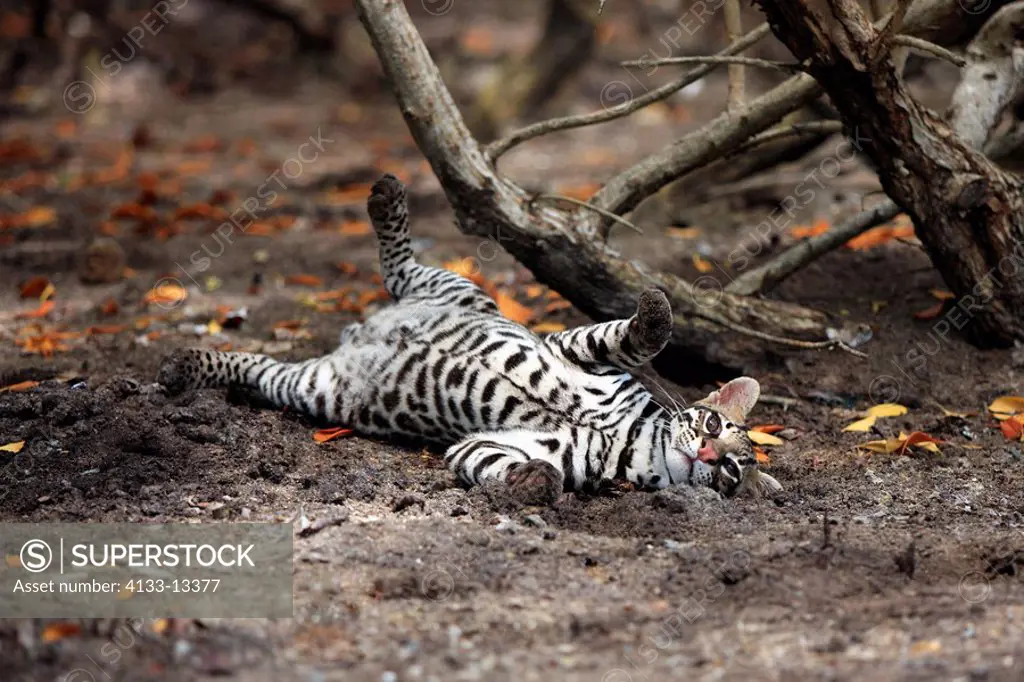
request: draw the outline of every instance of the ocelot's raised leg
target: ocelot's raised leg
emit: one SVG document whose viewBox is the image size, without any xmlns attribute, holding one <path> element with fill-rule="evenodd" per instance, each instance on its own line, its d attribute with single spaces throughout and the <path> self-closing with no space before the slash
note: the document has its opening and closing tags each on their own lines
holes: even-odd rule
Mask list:
<svg viewBox="0 0 1024 682">
<path fill-rule="evenodd" d="M 557 500 L 565 486 L 565 476 L 562 469 L 562 449 L 568 445 L 563 437 L 555 433 L 548 434 L 525 431 L 511 431 L 473 435 L 450 447 L 445 454 L 445 463 L 467 485 L 477 485 L 488 480 L 497 480 L 506 483 L 518 499 L 527 504 L 550 504 Z"/>
<path fill-rule="evenodd" d="M 636 313 L 633 317 L 573 329 L 545 336 L 544 341 L 548 347 L 574 364 L 598 373 L 605 371 L 630 371 L 652 360 L 667 344 L 671 336 L 673 325 L 671 307 L 664 293 L 656 289 L 650 289 L 641 294 Z"/>
<path fill-rule="evenodd" d="M 416 298 L 437 306 L 455 305 L 488 313 L 499 314 L 495 301 L 471 281 L 451 271 L 422 265 L 415 261 L 410 241 L 406 188 L 394 175 L 385 174 L 373 186 L 367 207 L 379 244 L 381 270 L 386 290 L 396 299 Z"/>
</svg>

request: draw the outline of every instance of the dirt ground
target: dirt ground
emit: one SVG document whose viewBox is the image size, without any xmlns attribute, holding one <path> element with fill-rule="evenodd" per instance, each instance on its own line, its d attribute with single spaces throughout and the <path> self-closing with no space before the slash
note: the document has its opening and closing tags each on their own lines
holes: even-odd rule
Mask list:
<svg viewBox="0 0 1024 682">
<path fill-rule="evenodd" d="M 753 341 L 746 372 L 777 400 L 757 406 L 751 422 L 786 426 L 766 468 L 786 489 L 772 499 L 722 499 L 689 489 L 592 497 L 570 494 L 552 508 L 522 508 L 493 487 L 464 491 L 433 452 L 350 436 L 321 444 L 311 438 L 318 425 L 238 393 L 204 389 L 169 399 L 154 382 L 161 357 L 182 345 L 216 345 L 302 359 L 326 352 L 357 312 L 319 312 L 302 300 L 321 290 L 374 291 L 375 239 L 362 229 L 364 184 L 384 170 L 400 169 L 412 181 L 415 243 L 425 263 L 472 257 L 485 275 L 540 311 L 548 297 L 510 258 L 458 234 L 434 177 L 426 170 L 387 95 L 357 99 L 315 80 L 282 96 L 232 90 L 201 101 L 171 101 L 146 118 L 150 139 L 124 159 L 119 118 L 46 116 L 8 122 L 2 135 L 5 212 L 12 215 L 40 206 L 56 209 L 54 224 L 0 230 L 0 387 L 37 380 L 34 389 L 0 393 L 0 443 L 26 441 L 17 457 L 1 453 L 0 521 L 173 522 L 348 520 L 295 543 L 294 619 L 205 621 L 178 634 L 134 637 L 116 665 L 99 654 L 116 624 L 47 644 L 30 636 L 41 622 L 0 633 L 0 657 L 7 680 L 190 680 L 229 676 L 246 680 L 550 680 L 634 682 L 684 678 L 702 680 L 1018 680 L 1024 660 L 1024 517 L 1024 467 L 1020 445 L 1006 440 L 984 408 L 996 396 L 1022 393 L 1021 360 L 1014 351 L 979 351 L 935 320 L 915 319 L 943 285 L 918 247 L 897 240 L 866 251 L 840 250 L 796 275 L 773 294 L 873 328 L 866 361 L 844 353 L 767 347 Z M 504 170 L 551 189 L 601 180 L 712 114 L 691 103 L 692 121 L 677 117 L 615 123 L 539 140 L 508 156 Z M 769 212 L 755 204 L 697 226 L 698 237 L 680 240 L 656 226 L 614 239 L 614 246 L 651 264 L 695 278 L 694 250 L 716 261 Z M 218 198 L 228 212 L 240 206 L 313 135 L 325 149 L 282 189 L 281 221 L 262 232 L 216 239 L 217 220 L 167 219 L 178 208 Z M 99 231 L 113 236 L 125 251 L 128 273 L 109 284 L 85 285 L 79 280 L 86 246 Z M 867 454 L 857 443 L 920 430 L 942 439 L 941 453 Z M 54 309 L 43 319 L 18 318 L 39 302 L 19 299 L 19 287 L 34 275 L 55 284 Z M 908 414 L 879 421 L 874 433 L 841 432 L 864 408 L 884 401 L 907 405 Z M 15 342 L 50 330 L 80 332 L 50 357 L 25 353 Z M 132 203 L 147 186 L 158 221 L 110 218 L 112 207 Z M 184 305 L 146 304 L 146 291 L 175 280 L 191 291 Z M 244 306 L 247 320 L 211 336 L 208 323 Z M 686 401 L 700 398 L 715 385 L 671 386 L 660 385 Z M 575 106 L 591 110 L 601 81 L 595 75 Z M 586 323 L 570 309 L 540 315 L 546 322 Z M 54 174 L 54 181 L 18 184 L 33 170 Z M 287 277 L 299 274 L 321 278 L 312 288 Z M 278 327 L 290 320 L 302 321 L 298 335 Z M 195 266 L 198 251 L 211 259 L 201 273 Z M 716 99 L 724 86 L 715 79 L 707 92 Z"/>
</svg>

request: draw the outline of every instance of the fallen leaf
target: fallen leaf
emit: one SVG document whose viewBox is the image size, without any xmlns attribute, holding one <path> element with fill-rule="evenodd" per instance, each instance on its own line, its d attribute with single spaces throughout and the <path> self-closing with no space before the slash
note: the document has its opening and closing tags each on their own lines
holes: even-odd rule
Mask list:
<svg viewBox="0 0 1024 682">
<path fill-rule="evenodd" d="M 18 319 L 37 319 L 42 318 L 49 314 L 54 309 L 56 305 L 54 301 L 44 301 L 36 309 L 19 313 L 15 317 Z"/>
<path fill-rule="evenodd" d="M 699 272 L 704 273 L 711 272 L 714 268 L 713 264 L 697 254 L 693 254 L 692 259 L 693 265 Z"/>
<path fill-rule="evenodd" d="M 857 445 L 857 448 L 864 449 L 875 452 L 886 453 L 894 452 L 900 448 L 902 444 L 901 440 L 893 438 L 895 439 L 880 440 L 872 441 Z"/>
<path fill-rule="evenodd" d="M 564 196 L 581 201 L 585 201 L 591 198 L 602 186 L 597 183 L 584 183 L 579 185 L 574 185 L 562 186 L 558 188 L 557 193 Z"/>
<path fill-rule="evenodd" d="M 37 276 L 31 278 L 23 283 L 20 288 L 20 297 L 23 299 L 39 297 L 51 284 L 50 280 L 43 276 Z"/>
<path fill-rule="evenodd" d="M 988 410 L 992 413 L 994 418 L 998 420 L 1003 420 L 1020 413 L 1024 412 L 1024 397 L 1016 396 L 1002 396 L 997 398 L 988 406 Z"/>
<path fill-rule="evenodd" d="M 942 412 L 944 417 L 966 419 L 973 416 L 976 413 L 961 412 L 953 411 L 946 408 L 942 405 L 933 400 L 933 404 L 937 406 Z"/>
<path fill-rule="evenodd" d="M 285 320 L 275 323 L 271 329 L 286 329 L 292 331 L 296 331 L 304 325 L 303 320 Z"/>
<path fill-rule="evenodd" d="M 767 424 L 763 425 L 757 425 L 750 427 L 750 430 L 762 433 L 769 434 L 776 433 L 785 429 L 785 426 L 776 424 Z"/>
<path fill-rule="evenodd" d="M 940 316 L 944 309 L 945 303 L 941 301 L 936 304 L 928 308 L 913 313 L 913 318 L 921 320 L 929 320 L 934 319 Z"/>
<path fill-rule="evenodd" d="M 693 239 L 700 236 L 700 228 L 696 227 L 689 227 L 685 228 L 675 227 L 669 227 L 665 229 L 665 233 L 669 236 L 678 239 Z"/>
<path fill-rule="evenodd" d="M 339 437 L 347 436 L 354 433 L 352 429 L 341 427 L 336 427 L 319 430 L 313 435 L 313 439 L 317 442 L 324 443 Z"/>
<path fill-rule="evenodd" d="M 871 430 L 878 418 L 874 416 L 868 416 L 846 426 L 843 430 L 845 432 L 866 432 Z"/>
<path fill-rule="evenodd" d="M 877 417 L 890 417 L 903 415 L 908 412 L 908 408 L 902 405 L 891 403 L 885 403 L 870 407 L 865 411 L 865 415 Z"/>
<path fill-rule="evenodd" d="M 749 430 L 748 435 L 751 441 L 759 445 L 784 445 L 786 442 L 776 436 L 759 431 Z"/>
<path fill-rule="evenodd" d="M 27 380 L 0 388 L 0 393 L 9 392 L 19 392 L 29 390 L 40 385 L 38 381 Z"/>
<path fill-rule="evenodd" d="M 830 227 L 829 221 L 823 219 L 819 219 L 812 226 L 800 225 L 795 226 L 790 229 L 790 234 L 795 238 L 799 239 L 816 236 L 824 233 L 828 231 Z"/>
<path fill-rule="evenodd" d="M 121 333 L 127 329 L 127 325 L 94 325 L 86 328 L 86 333 L 90 335 L 115 334 Z"/>
<path fill-rule="evenodd" d="M 756 455 L 756 459 L 759 465 L 767 465 L 771 462 L 770 458 L 764 451 L 757 447 L 755 447 L 754 450 Z"/>
<path fill-rule="evenodd" d="M 51 623 L 44 627 L 40 634 L 41 641 L 48 643 L 55 642 L 73 636 L 78 635 L 81 631 L 80 626 L 74 622 L 61 622 Z"/>
<path fill-rule="evenodd" d="M 482 26 L 472 26 L 461 33 L 460 44 L 463 51 L 468 54 L 483 57 L 491 56 L 495 53 L 494 34 L 490 29 Z"/>
<path fill-rule="evenodd" d="M 1009 440 L 1018 441 L 1024 439 L 1024 422 L 1022 422 L 1021 415 L 1015 415 L 999 422 L 999 427 L 1005 438 Z"/>
<path fill-rule="evenodd" d="M 933 297 L 941 301 L 950 300 L 955 298 L 955 295 L 950 291 L 933 288 L 929 290 Z"/>
<path fill-rule="evenodd" d="M 503 291 L 498 291 L 494 296 L 500 312 L 508 319 L 521 324 L 526 324 L 533 319 L 535 314 L 533 310 L 521 304 L 509 294 Z"/>
<path fill-rule="evenodd" d="M 912 446 L 924 449 L 934 453 L 940 452 L 938 446 L 942 441 L 922 432 L 916 431 L 909 434 L 910 435 L 900 432 L 899 439 L 902 443 L 900 453 L 904 454 L 908 448 Z"/>
<path fill-rule="evenodd" d="M 170 283 L 165 283 L 152 289 L 145 294 L 143 301 L 148 304 L 173 305 L 182 302 L 188 298 L 188 292 L 182 285 Z"/>
<path fill-rule="evenodd" d="M 183 148 L 185 152 L 196 153 L 221 151 L 224 147 L 224 143 L 214 135 L 210 134 L 200 137 L 185 144 Z"/>
<path fill-rule="evenodd" d="M 538 298 L 542 296 L 544 292 L 544 289 L 543 285 L 537 284 L 532 284 L 525 287 L 525 293 L 528 298 Z"/>
<path fill-rule="evenodd" d="M 13 453 L 19 453 L 23 448 L 26 442 L 23 440 L 9 443 L 5 445 L 0 446 L 0 451 L 8 452 Z"/>
<path fill-rule="evenodd" d="M 369 235 L 372 231 L 370 224 L 366 221 L 362 220 L 349 220 L 343 222 L 338 230 L 342 235 L 353 236 Z"/>
<path fill-rule="evenodd" d="M 532 326 L 531 329 L 534 333 L 540 334 L 555 333 L 563 331 L 566 329 L 566 325 L 559 322 L 541 322 Z"/>
<path fill-rule="evenodd" d="M 36 206 L 31 208 L 19 217 L 19 222 L 21 227 L 27 227 L 31 228 L 44 226 L 57 221 L 57 213 L 52 207 L 40 206 Z"/>
<path fill-rule="evenodd" d="M 317 276 L 309 274 L 295 274 L 286 276 L 285 281 L 287 284 L 294 285 L 312 287 L 319 287 L 323 285 L 323 279 Z"/>
<path fill-rule="evenodd" d="M 358 267 L 354 263 L 348 262 L 339 262 L 335 264 L 335 268 L 344 274 L 349 275 L 354 275 L 358 274 Z"/>
</svg>

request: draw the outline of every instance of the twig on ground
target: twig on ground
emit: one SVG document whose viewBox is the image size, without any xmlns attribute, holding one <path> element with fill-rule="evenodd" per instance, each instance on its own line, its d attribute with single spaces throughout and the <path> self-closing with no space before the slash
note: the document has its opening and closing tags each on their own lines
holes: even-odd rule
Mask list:
<svg viewBox="0 0 1024 682">
<path fill-rule="evenodd" d="M 698 316 L 721 325 L 737 333 L 782 345 L 804 349 L 832 349 L 837 348 L 860 358 L 868 358 L 865 353 L 852 348 L 840 340 L 836 339 L 821 341 L 806 341 L 778 336 L 769 334 L 737 324 L 720 316 L 708 312 L 704 309 L 700 309 L 690 314 Z"/>
</svg>

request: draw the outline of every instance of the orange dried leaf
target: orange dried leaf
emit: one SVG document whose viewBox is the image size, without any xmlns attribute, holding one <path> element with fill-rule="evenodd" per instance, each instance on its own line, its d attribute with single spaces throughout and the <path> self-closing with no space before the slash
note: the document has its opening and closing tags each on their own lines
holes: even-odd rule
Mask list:
<svg viewBox="0 0 1024 682">
<path fill-rule="evenodd" d="M 16 217 L 14 221 L 15 226 L 20 227 L 31 228 L 42 227 L 51 224 L 57 220 L 57 213 L 52 207 L 42 206 L 36 206 L 29 209 L 24 213 Z"/>
<path fill-rule="evenodd" d="M 767 465 L 771 462 L 770 458 L 764 451 L 759 448 L 755 446 L 754 449 L 756 456 L 758 464 L 763 465 Z"/>
<path fill-rule="evenodd" d="M 1005 438 L 1009 440 L 1018 441 L 1024 439 L 1024 424 L 1021 420 L 1021 415 L 1016 415 L 999 422 L 999 427 Z"/>
<path fill-rule="evenodd" d="M 90 335 L 113 334 L 121 333 L 127 329 L 127 325 L 94 325 L 87 328 L 86 333 Z"/>
<path fill-rule="evenodd" d="M 185 301 L 188 297 L 188 291 L 181 285 L 170 283 L 165 283 L 152 289 L 145 294 L 143 301 L 148 304 L 169 305 L 174 305 Z"/>
<path fill-rule="evenodd" d="M 40 386 L 38 381 L 27 380 L 0 388 L 0 393 L 9 392 L 22 392 Z"/>
<path fill-rule="evenodd" d="M 597 183 L 584 183 L 579 185 L 561 186 L 558 190 L 558 194 L 581 201 L 585 201 L 591 198 L 602 186 Z"/>
<path fill-rule="evenodd" d="M 942 313 L 945 305 L 943 301 L 941 301 L 936 304 L 923 310 L 913 313 L 913 318 L 921 320 L 930 320 L 939 317 Z"/>
<path fill-rule="evenodd" d="M 81 632 L 81 628 L 78 624 L 70 622 L 58 622 L 48 624 L 41 632 L 40 637 L 43 642 L 50 643 L 62 640 L 68 637 L 75 636 Z"/>
<path fill-rule="evenodd" d="M 339 232 L 344 235 L 353 236 L 369 235 L 372 231 L 369 222 L 362 220 L 350 220 L 343 222 L 339 229 Z"/>
<path fill-rule="evenodd" d="M 341 427 L 335 427 L 320 430 L 314 433 L 313 438 L 316 442 L 321 443 L 328 442 L 336 438 L 348 436 L 354 433 L 352 429 Z"/>
<path fill-rule="evenodd" d="M 934 288 L 929 290 L 933 297 L 941 301 L 950 300 L 955 298 L 955 295 L 950 291 Z"/>
<path fill-rule="evenodd" d="M 337 205 L 342 205 L 356 203 L 360 204 L 365 202 L 371 191 L 371 185 L 367 183 L 360 183 L 339 188 L 335 188 L 327 192 L 327 200 L 331 203 Z"/>
<path fill-rule="evenodd" d="M 764 425 L 758 425 L 750 427 L 749 431 L 750 430 L 768 434 L 773 434 L 785 429 L 785 426 L 776 424 L 766 424 Z"/>
<path fill-rule="evenodd" d="M 928 450 L 932 452 L 939 452 L 937 445 L 944 442 L 922 432 L 916 431 L 909 434 L 900 433 L 901 446 L 899 450 L 899 454 L 905 454 L 908 448 L 913 446 Z"/>
<path fill-rule="evenodd" d="M 304 324 L 302 320 L 286 320 L 275 323 L 271 329 L 286 329 L 292 331 L 296 331 Z"/>
<path fill-rule="evenodd" d="M 39 297 L 51 284 L 49 279 L 43 276 L 37 276 L 31 278 L 22 284 L 20 288 L 20 297 L 23 299 Z"/>
<path fill-rule="evenodd" d="M 286 284 L 311 287 L 319 287 L 323 285 L 323 279 L 317 276 L 309 274 L 293 274 L 287 276 L 285 280 Z"/>
<path fill-rule="evenodd" d="M 495 47 L 494 34 L 489 28 L 481 26 L 472 26 L 462 34 L 460 40 L 460 45 L 462 49 L 466 54 L 483 57 L 491 56 L 495 54 Z"/>
<path fill-rule="evenodd" d="M 224 149 L 224 144 L 220 139 L 213 135 L 205 135 L 185 144 L 184 151 L 192 153 L 215 152 Z"/>
<path fill-rule="evenodd" d="M 550 313 L 571 308 L 573 304 L 563 299 L 553 301 L 547 304 L 544 309 L 545 313 Z"/>
<path fill-rule="evenodd" d="M 115 315 L 119 312 L 119 304 L 112 298 L 107 298 L 99 307 L 99 313 L 105 317 L 111 317 Z"/>
<path fill-rule="evenodd" d="M 830 226 L 828 220 L 820 219 L 810 226 L 802 225 L 795 226 L 790 229 L 790 234 L 795 238 L 799 239 L 816 236 L 824 233 L 828 231 Z"/>
<path fill-rule="evenodd" d="M 527 297 L 532 298 L 538 298 L 543 295 L 544 291 L 544 287 L 539 284 L 533 284 L 526 286 L 525 291 Z"/>
<path fill-rule="evenodd" d="M 45 301 L 41 303 L 39 307 L 33 310 L 16 314 L 16 319 L 37 319 L 45 317 L 55 308 L 55 303 L 52 301 Z"/>
<path fill-rule="evenodd" d="M 505 291 L 497 291 L 495 297 L 499 310 L 506 318 L 518 323 L 524 325 L 531 321 L 535 315 L 533 310 L 521 304 Z"/>
<path fill-rule="evenodd" d="M 997 398 L 988 406 L 988 410 L 993 413 L 993 417 L 998 420 L 1004 420 L 1012 416 L 1020 413 L 1024 413 L 1024 397 L 1016 396 L 1002 396 Z"/>
<path fill-rule="evenodd" d="M 350 262 L 339 262 L 335 264 L 335 268 L 344 274 L 349 275 L 354 275 L 358 274 L 358 267 L 354 264 Z"/>
<path fill-rule="evenodd" d="M 563 331 L 566 329 L 566 325 L 559 322 L 541 322 L 531 327 L 532 331 L 538 334 L 555 333 Z"/>
<path fill-rule="evenodd" d="M 701 273 L 706 273 L 712 271 L 714 267 L 712 263 L 703 258 L 697 254 L 693 254 L 692 259 L 695 268 Z"/>
</svg>

